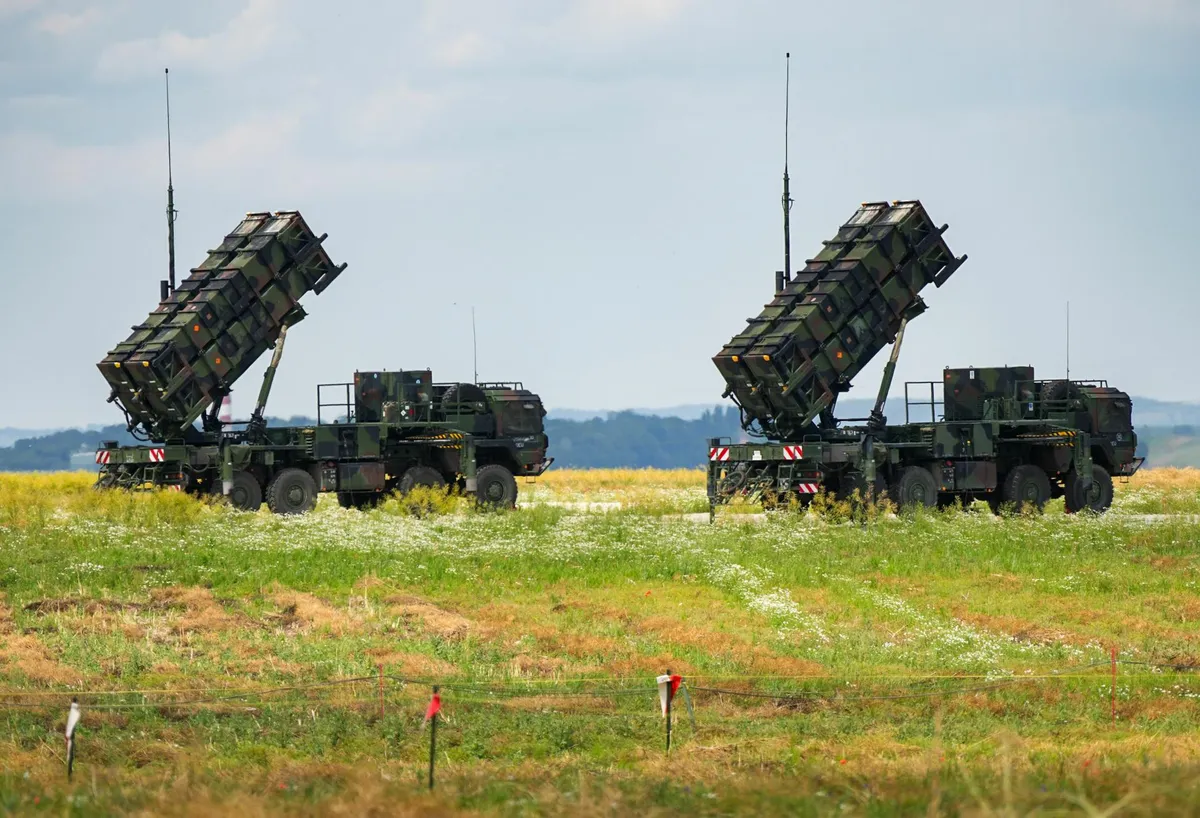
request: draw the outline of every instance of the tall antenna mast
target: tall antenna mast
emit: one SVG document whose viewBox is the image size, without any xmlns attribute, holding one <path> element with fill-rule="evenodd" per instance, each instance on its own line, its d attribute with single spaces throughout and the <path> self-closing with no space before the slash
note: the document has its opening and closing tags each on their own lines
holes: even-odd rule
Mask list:
<svg viewBox="0 0 1200 818">
<path fill-rule="evenodd" d="M 473 304 L 471 308 L 472 324 L 473 356 L 473 361 L 474 383 L 478 384 L 477 355 L 476 329 L 475 320 L 475 308 Z"/>
<path fill-rule="evenodd" d="M 789 192 L 788 159 L 788 133 L 790 98 L 790 52 L 787 51 L 785 61 L 785 161 L 783 177 L 783 192 L 782 199 L 784 234 L 784 252 L 785 256 L 784 281 L 785 285 L 790 282 L 791 273 L 790 254 L 790 224 L 789 215 L 792 202 Z"/>
<path fill-rule="evenodd" d="M 167 130 L 168 170 L 167 211 L 169 263 L 169 292 L 174 292 L 176 288 L 174 225 L 177 212 L 174 207 L 173 200 L 173 181 L 171 143 L 169 90 L 169 69 L 165 68 Z"/>
<path fill-rule="evenodd" d="M 1070 318 L 1069 301 L 1068 299 L 1066 309 L 1066 378 L 1069 383 L 1070 380 Z"/>
</svg>

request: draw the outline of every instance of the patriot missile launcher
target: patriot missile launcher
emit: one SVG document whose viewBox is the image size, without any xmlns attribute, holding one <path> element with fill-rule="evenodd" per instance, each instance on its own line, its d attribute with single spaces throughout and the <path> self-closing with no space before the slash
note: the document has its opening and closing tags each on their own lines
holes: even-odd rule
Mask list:
<svg viewBox="0 0 1200 818">
<path fill-rule="evenodd" d="M 516 505 L 516 476 L 534 478 L 550 467 L 540 398 L 518 383 L 434 384 L 429 370 L 356 373 L 354 384 L 321 384 L 317 390 L 317 424 L 304 427 L 267 427 L 265 410 L 288 330 L 306 316 L 298 301 L 309 293 L 320 294 L 347 266 L 334 264 L 299 212 L 250 213 L 174 291 L 165 281 L 160 306 L 98 365 L 111 389 L 110 400 L 124 412 L 130 432 L 148 444 L 128 447 L 106 440 L 96 453 L 99 488 L 180 490 L 196 495 L 224 494 L 237 509 L 256 510 L 265 502 L 275 514 L 305 513 L 315 506 L 319 492 L 335 492 L 342 507 L 369 508 L 393 490 L 403 494 L 419 486 L 443 489 L 453 486 L 475 495 L 480 504 L 497 508 Z M 240 423 L 221 417 L 220 408 L 239 378 L 271 347 L 273 351 L 250 419 Z"/>
<path fill-rule="evenodd" d="M 1129 396 L 1101 381 L 1035 380 L 1033 367 L 946 368 L 942 381 L 905 384 L 905 423 L 889 425 L 883 413 L 907 323 L 927 309 L 919 293 L 930 284 L 940 288 L 967 258 L 955 256 L 919 201 L 864 203 L 793 279 L 786 270 L 777 274 L 775 299 L 712 359 L 727 383 L 725 392 L 741 409 L 742 426 L 754 442 L 709 441 L 708 496 L 713 507 L 738 495 L 771 503 L 790 496 L 805 504 L 826 491 L 843 498 L 884 494 L 902 508 L 984 499 L 993 507 L 1042 508 L 1051 498 L 1064 497 L 1066 511 L 1105 511 L 1113 500 L 1113 476 L 1127 477 L 1139 469 Z M 893 345 L 873 411 L 858 427 L 840 424 L 834 413 L 838 396 L 849 389 L 855 376 L 889 343 Z"/>
</svg>

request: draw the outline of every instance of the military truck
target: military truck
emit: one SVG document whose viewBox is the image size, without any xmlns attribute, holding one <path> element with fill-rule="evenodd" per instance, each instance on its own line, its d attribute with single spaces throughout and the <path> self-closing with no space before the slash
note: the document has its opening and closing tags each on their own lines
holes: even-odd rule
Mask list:
<svg viewBox="0 0 1200 818">
<path fill-rule="evenodd" d="M 344 390 L 341 411 L 325 422 L 334 402 L 322 398 L 334 385 L 318 386 L 318 424 L 304 427 L 268 427 L 264 412 L 289 329 L 306 316 L 298 300 L 310 291 L 319 295 L 347 266 L 333 264 L 322 247 L 326 235 L 315 236 L 298 211 L 249 213 L 176 289 L 165 288 L 159 306 L 97 365 L 112 389 L 109 400 L 123 411 L 129 431 L 147 445 L 125 446 L 106 440 L 95 453 L 99 488 L 148 489 L 163 488 L 197 494 L 224 493 L 237 508 L 255 510 L 265 501 L 274 513 L 303 513 L 314 507 L 319 492 L 336 492 L 343 506 L 365 507 L 391 490 L 408 491 L 418 485 L 456 485 L 487 505 L 506 507 L 516 504 L 516 476 L 537 477 L 549 466 L 541 400 L 518 383 L 433 384 L 431 371 L 357 373 L 353 384 L 336 385 Z M 249 420 L 242 423 L 223 422 L 218 411 L 235 383 L 271 347 L 275 348 Z"/>
<path fill-rule="evenodd" d="M 714 506 L 739 495 L 771 502 L 791 496 L 803 503 L 826 491 L 839 497 L 887 495 L 902 508 L 986 500 L 992 507 L 1041 508 L 1052 498 L 1063 496 L 1067 512 L 1107 510 L 1113 499 L 1113 477 L 1127 477 L 1139 469 L 1129 396 L 1101 381 L 1036 380 L 1033 367 L 946 368 L 939 401 L 934 381 L 905 384 L 905 424 L 889 425 L 883 413 L 907 323 L 927 309 L 919 294 L 929 283 L 940 288 L 967 258 L 953 256 L 943 237 L 948 226 L 936 227 L 919 201 L 866 202 L 793 278 L 789 269 L 776 274 L 776 297 L 712 359 L 728 385 L 724 394 L 738 404 L 746 436 L 761 442 L 709 441 L 708 496 Z M 838 396 L 849 389 L 853 378 L 890 342 L 892 350 L 870 417 L 840 421 L 834 416 Z"/>
</svg>

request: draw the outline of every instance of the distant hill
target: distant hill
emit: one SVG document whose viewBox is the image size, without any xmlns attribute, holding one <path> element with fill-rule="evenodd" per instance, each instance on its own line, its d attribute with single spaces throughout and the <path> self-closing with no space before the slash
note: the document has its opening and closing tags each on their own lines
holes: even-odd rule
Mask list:
<svg viewBox="0 0 1200 818">
<path fill-rule="evenodd" d="M 1145 427 L 1137 429 L 1138 441 L 1138 454 L 1147 457 L 1145 468 L 1182 467 L 1200 467 L 1200 424 L 1196 425 L 1178 425 L 1171 427 Z"/>
<path fill-rule="evenodd" d="M 699 466 L 703 461 L 706 437 L 745 439 L 733 404 L 713 405 L 696 404 L 638 411 L 553 410 L 547 415 L 546 426 L 551 443 L 550 452 L 560 467 L 647 467 L 670 468 Z M 1139 439 L 1138 453 L 1147 457 L 1147 467 L 1200 466 L 1200 405 L 1135 398 L 1135 424 Z M 72 468 L 72 454 L 93 451 L 101 440 L 112 439 L 134 443 L 122 425 L 24 435 L 0 451 L 0 471 L 62 470 Z M 837 414 L 843 419 L 862 418 L 869 413 L 872 402 L 863 398 L 842 401 Z M 903 400 L 891 399 L 885 411 L 893 424 L 905 422 Z M 268 418 L 271 426 L 312 425 L 316 422 L 305 415 L 286 418 Z M 87 457 L 79 456 L 74 467 L 93 468 Z M 926 421 L 928 414 L 912 413 L 912 421 Z"/>
<path fill-rule="evenodd" d="M 11 427 L 0 427 L 0 448 L 11 446 L 19 439 L 43 436 L 60 430 L 57 429 L 27 429 Z"/>
</svg>

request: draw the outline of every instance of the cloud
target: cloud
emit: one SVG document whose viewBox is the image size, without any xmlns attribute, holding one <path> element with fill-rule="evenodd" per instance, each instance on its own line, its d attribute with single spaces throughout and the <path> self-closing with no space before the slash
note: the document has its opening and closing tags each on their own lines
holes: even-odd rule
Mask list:
<svg viewBox="0 0 1200 818">
<path fill-rule="evenodd" d="M 452 67 L 462 67 L 472 63 L 485 60 L 490 57 L 493 44 L 487 40 L 477 31 L 472 30 L 451 37 L 436 44 L 433 53 L 435 62 L 442 65 Z"/>
<path fill-rule="evenodd" d="M 31 10 L 41 4 L 42 0 L 0 0 L 0 18 L 17 15 Z"/>
<path fill-rule="evenodd" d="M 1194 0 L 1107 0 L 1107 5 L 1115 9 L 1117 13 L 1136 22 L 1170 26 L 1200 24 L 1200 8 Z"/>
<path fill-rule="evenodd" d="M 67 145 L 44 133 L 16 132 L 0 136 L 0 198 L 15 201 L 50 199 L 86 200 L 121 187 L 129 188 L 153 184 L 161 175 L 161 146 L 142 141 L 116 146 L 92 145 Z"/>
<path fill-rule="evenodd" d="M 270 197 L 315 197 L 445 183 L 457 170 L 456 163 L 373 155 L 333 147 L 324 151 L 305 145 L 302 137 L 308 128 L 302 110 L 262 113 L 220 129 L 209 138 L 193 143 L 175 140 L 175 179 L 185 183 L 193 195 L 252 189 Z M 31 201 L 84 202 L 106 199 L 123 192 L 155 190 L 165 184 L 164 146 L 159 138 L 142 138 L 119 145 L 70 145 L 42 132 L 23 131 L 0 135 L 0 200 L 21 203 Z"/>
<path fill-rule="evenodd" d="M 36 30 L 59 37 L 71 35 L 91 27 L 104 16 L 99 8 L 92 7 L 75 14 L 63 12 L 52 13 L 41 18 L 33 25 Z"/>
<path fill-rule="evenodd" d="M 686 0 L 581 0 L 575 8 L 573 14 L 585 32 L 607 38 L 637 35 L 659 28 L 679 17 L 687 5 Z"/>
<path fill-rule="evenodd" d="M 280 0 L 248 0 L 246 6 L 222 30 L 206 36 L 189 36 L 176 31 L 167 31 L 155 37 L 120 42 L 105 48 L 101 53 L 96 66 L 96 74 L 100 79 L 119 80 L 144 74 L 150 70 L 177 65 L 214 73 L 231 71 L 262 57 L 282 38 L 284 12 Z"/>
<path fill-rule="evenodd" d="M 28 94 L 9 97 L 5 100 L 7 105 L 18 110 L 33 111 L 44 111 L 61 109 L 77 104 L 78 100 L 75 96 L 50 93 L 42 94 Z"/>
<path fill-rule="evenodd" d="M 424 128 L 445 105 L 446 98 L 429 92 L 415 89 L 407 81 L 400 81 L 371 92 L 363 100 L 354 102 L 348 121 L 347 138 L 352 143 L 363 145 L 383 142 L 392 145 L 410 138 Z"/>
<path fill-rule="evenodd" d="M 424 42 L 435 64 L 452 67 L 501 62 L 504 58 L 552 55 L 582 47 L 606 47 L 619 46 L 660 30 L 679 19 L 693 0 L 573 0 L 569 2 L 534 3 L 517 8 L 513 5 L 472 0 L 450 3 L 439 0 L 427 0 L 420 23 Z"/>
</svg>

